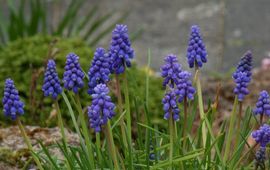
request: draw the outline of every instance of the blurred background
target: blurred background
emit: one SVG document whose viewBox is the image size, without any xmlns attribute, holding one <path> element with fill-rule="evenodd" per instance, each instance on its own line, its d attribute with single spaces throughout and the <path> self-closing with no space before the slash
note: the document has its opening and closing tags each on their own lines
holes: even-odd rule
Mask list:
<svg viewBox="0 0 270 170">
<path fill-rule="evenodd" d="M 256 66 L 260 65 L 261 59 L 270 55 L 270 23 L 270 0 L 173 0 L 169 1 L 159 0 L 138 0 L 134 1 L 130 0 L 89 0 L 84 2 L 77 10 L 76 15 L 76 19 L 69 24 L 78 25 L 77 21 L 88 15 L 89 11 L 96 7 L 96 17 L 100 17 L 108 14 L 114 15 L 106 19 L 106 23 L 97 28 L 97 33 L 101 28 L 105 28 L 111 25 L 118 19 L 125 16 L 120 22 L 127 24 L 132 35 L 137 36 L 133 44 L 136 54 L 136 60 L 139 65 L 145 65 L 147 60 L 147 50 L 149 47 L 152 51 L 152 62 L 151 66 L 154 70 L 158 70 L 163 61 L 163 57 L 169 53 L 174 53 L 178 55 L 182 65 L 186 66 L 185 53 L 189 30 L 190 26 L 197 23 L 201 28 L 202 33 L 209 55 L 208 54 L 209 61 L 206 65 L 207 70 L 220 72 L 227 71 L 234 66 L 246 50 L 250 49 L 254 53 L 255 63 Z M 47 6 L 47 22 L 46 26 L 57 28 L 58 23 L 62 20 L 72 0 L 48 0 L 42 1 L 42 5 Z M 99 46 L 108 47 L 110 39 L 110 33 L 103 35 L 98 42 L 92 44 L 93 47 Z M 1 11 L 4 15 L 2 17 L 8 17 L 10 11 L 8 7 L 8 0 L 0 0 L 1 7 Z M 26 9 L 23 15 L 27 15 L 31 12 L 30 7 L 25 6 Z M 85 27 L 80 30 L 79 34 L 86 33 L 88 29 Z M 16 0 L 13 4 L 18 8 L 21 0 Z M 26 4 L 31 1 L 25 0 Z M 89 42 L 92 40 L 85 39 Z M 77 37 L 77 34 L 72 35 Z"/>
</svg>

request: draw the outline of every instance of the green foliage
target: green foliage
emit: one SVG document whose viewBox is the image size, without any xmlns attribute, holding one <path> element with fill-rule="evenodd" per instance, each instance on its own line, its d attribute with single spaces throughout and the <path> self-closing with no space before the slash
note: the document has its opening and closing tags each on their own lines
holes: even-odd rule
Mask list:
<svg viewBox="0 0 270 170">
<path fill-rule="evenodd" d="M 100 15 L 98 6 L 93 6 L 86 12 L 85 10 L 85 15 L 79 15 L 80 9 L 88 2 L 85 0 L 71 0 L 67 8 L 59 14 L 64 16 L 59 19 L 59 23 L 52 23 L 52 20 L 49 18 L 54 18 L 52 11 L 48 8 L 56 3 L 59 7 L 63 2 L 59 2 L 55 1 L 49 2 L 46 0 L 19 0 L 18 2 L 14 0 L 7 0 L 7 4 L 5 6 L 8 12 L 8 16 L 4 16 L 4 12 L 0 12 L 0 47 L 10 41 L 13 41 L 20 38 L 32 36 L 40 33 L 53 35 L 61 37 L 76 37 L 80 36 L 87 41 L 89 45 L 93 46 L 97 44 L 100 40 L 112 30 L 116 23 L 120 23 L 124 21 L 128 15 L 128 13 L 123 13 L 119 16 L 113 12 L 109 11 L 103 15 Z"/>
<path fill-rule="evenodd" d="M 0 51 L 0 93 L 3 93 L 4 82 L 7 77 L 13 78 L 16 83 L 16 85 L 20 92 L 21 97 L 26 104 L 26 115 L 28 123 L 29 123 L 35 120 L 39 120 L 42 121 L 50 115 L 51 108 L 47 106 L 51 106 L 51 100 L 43 98 L 43 93 L 41 89 L 43 80 L 44 68 L 46 66 L 46 62 L 49 58 L 53 58 L 56 60 L 58 72 L 60 77 L 62 77 L 64 65 L 65 65 L 65 56 L 70 52 L 74 52 L 80 56 L 80 61 L 83 68 L 87 70 L 91 61 L 93 55 L 93 51 L 82 41 L 78 39 L 72 39 L 60 38 L 49 36 L 33 36 L 35 37 L 20 39 L 8 44 L 4 49 Z M 32 116 L 28 117 L 28 116 L 31 112 Z"/>
<path fill-rule="evenodd" d="M 52 110 L 52 103 L 51 99 L 43 97 L 43 93 L 41 89 L 43 80 L 44 69 L 46 65 L 46 61 L 50 58 L 54 58 L 56 61 L 58 73 L 61 79 L 63 74 L 66 56 L 69 52 L 73 52 L 80 56 L 80 63 L 84 71 L 87 72 L 90 66 L 93 55 L 93 51 L 80 39 L 72 39 L 38 35 L 36 36 L 17 40 L 8 44 L 5 48 L 0 51 L 0 94 L 3 93 L 5 79 L 9 77 L 14 79 L 16 85 L 20 92 L 20 96 L 26 104 L 26 116 L 22 117 L 26 123 L 31 124 L 49 125 L 46 121 Z M 137 68 L 135 64 L 129 72 L 128 80 L 130 87 L 130 95 L 132 96 L 131 103 L 133 103 L 135 98 L 141 98 L 142 100 L 145 93 L 145 81 L 146 71 Z M 154 86 L 150 88 L 151 101 L 149 99 L 149 106 L 151 109 L 152 114 L 160 116 L 162 107 L 161 106 L 157 107 L 157 103 L 160 103 L 163 93 L 162 87 Z M 90 96 L 86 93 L 87 85 L 86 86 L 87 80 L 85 80 L 85 88 L 81 91 L 80 95 L 82 98 L 82 105 L 85 107 L 90 104 Z M 161 79 L 150 75 L 150 82 L 153 84 L 161 84 Z M 66 116 L 67 108 L 63 112 L 63 118 L 71 122 L 70 118 Z M 63 105 L 64 102 L 62 98 L 59 105 Z M 140 110 L 143 110 L 143 105 L 141 105 Z M 1 120 L 3 120 L 3 114 L 1 114 Z M 2 104 L 0 107 L 2 111 Z"/>
</svg>

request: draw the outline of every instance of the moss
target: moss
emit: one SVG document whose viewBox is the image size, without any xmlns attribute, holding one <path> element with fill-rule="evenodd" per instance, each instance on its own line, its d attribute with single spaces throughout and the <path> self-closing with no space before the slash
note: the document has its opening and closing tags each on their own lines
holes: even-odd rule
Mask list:
<svg viewBox="0 0 270 170">
<path fill-rule="evenodd" d="M 38 121 L 42 121 L 44 119 L 40 119 L 40 115 L 46 115 L 41 117 L 45 117 L 51 112 L 51 107 L 45 107 L 51 104 L 49 100 L 43 99 L 42 90 L 41 90 L 43 74 L 44 67 L 48 58 L 55 58 L 60 78 L 62 75 L 65 62 L 65 56 L 70 52 L 74 52 L 80 56 L 80 61 L 83 69 L 87 69 L 93 55 L 93 51 L 80 39 L 69 39 L 47 36 L 38 35 L 33 37 L 21 39 L 8 44 L 7 46 L 0 51 L 0 94 L 3 94 L 4 83 L 6 78 L 9 77 L 15 81 L 16 85 L 20 92 L 22 99 L 26 104 L 26 114 L 23 118 L 28 117 L 27 122 L 30 123 Z M 31 114 L 32 114 L 31 118 L 26 115 Z M 2 121 L 5 118 L 1 117 Z"/>
<path fill-rule="evenodd" d="M 80 56 L 80 62 L 84 71 L 87 71 L 90 65 L 93 54 L 93 52 L 84 42 L 79 39 L 73 39 L 57 38 L 50 36 L 45 36 L 40 35 L 32 37 L 18 40 L 9 44 L 0 51 L 0 94 L 3 94 L 4 82 L 7 77 L 11 77 L 15 82 L 18 89 L 19 89 L 22 100 L 26 103 L 26 115 L 22 117 L 27 124 L 38 124 L 42 126 L 49 125 L 47 122 L 49 116 L 52 111 L 52 102 L 50 98 L 44 98 L 41 88 L 42 84 L 44 67 L 46 64 L 47 59 L 52 57 L 56 59 L 57 69 L 61 78 L 63 73 L 63 69 L 65 64 L 65 56 L 70 52 L 74 52 Z M 144 70 L 138 68 L 134 65 L 128 72 L 128 80 L 130 87 L 131 102 L 134 112 L 134 98 L 138 99 L 139 109 L 140 113 L 144 113 L 145 93 L 145 81 L 146 75 Z M 150 75 L 149 102 L 149 107 L 150 113 L 156 117 L 162 117 L 162 108 L 161 101 L 163 93 L 161 79 Z M 90 105 L 90 98 L 86 92 L 86 87 L 80 91 L 81 100 L 84 106 Z M 60 99 L 60 104 L 64 107 L 61 107 L 63 116 L 67 121 L 67 124 L 70 121 L 63 99 Z M 4 122 L 8 122 L 8 119 L 4 118 L 1 113 L 0 120 L 4 120 Z"/>
</svg>

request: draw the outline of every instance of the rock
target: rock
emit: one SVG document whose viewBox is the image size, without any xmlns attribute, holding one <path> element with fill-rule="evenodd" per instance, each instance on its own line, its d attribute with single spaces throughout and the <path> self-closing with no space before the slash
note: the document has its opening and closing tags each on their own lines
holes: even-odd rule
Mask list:
<svg viewBox="0 0 270 170">
<path fill-rule="evenodd" d="M 24 165 L 24 164 L 29 158 L 30 154 L 18 127 L 16 126 L 12 126 L 7 128 L 0 128 L 0 170 L 9 170 L 8 166 L 15 169 Z M 41 141 L 46 146 L 48 146 L 56 143 L 57 142 L 61 142 L 61 135 L 59 127 L 51 128 L 42 128 L 38 126 L 25 126 L 26 133 L 30 139 L 32 144 L 35 151 L 40 151 L 41 149 L 37 141 Z M 74 133 L 69 130 L 65 129 L 65 134 L 67 138 L 69 145 L 78 145 L 80 144 L 78 135 Z M 63 156 L 60 150 L 55 147 L 53 147 L 48 150 L 52 155 L 57 156 L 59 159 L 63 159 Z M 2 168 L 2 166 L 5 167 L 7 166 L 7 168 Z"/>
</svg>

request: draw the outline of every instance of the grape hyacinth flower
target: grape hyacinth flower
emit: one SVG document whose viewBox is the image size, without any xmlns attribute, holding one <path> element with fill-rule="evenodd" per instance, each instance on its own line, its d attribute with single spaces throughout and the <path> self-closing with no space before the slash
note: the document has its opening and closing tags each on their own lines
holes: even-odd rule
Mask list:
<svg viewBox="0 0 270 170">
<path fill-rule="evenodd" d="M 54 60 L 50 59 L 52 60 L 48 60 L 47 67 L 44 76 L 44 82 L 42 88 L 43 91 L 45 96 L 50 96 L 54 99 L 56 99 L 58 95 L 62 92 L 62 88 L 60 84 L 60 82 L 56 69 L 56 65 L 54 61 Z"/>
<path fill-rule="evenodd" d="M 64 86 L 67 90 L 73 90 L 74 93 L 78 93 L 79 88 L 82 88 L 84 85 L 83 78 L 84 80 L 84 74 L 79 63 L 79 58 L 76 54 L 72 53 L 69 53 L 66 58 L 66 63 L 65 70 L 63 78 Z"/>
<path fill-rule="evenodd" d="M 253 59 L 251 51 L 247 51 L 244 55 L 240 60 L 240 61 L 237 66 L 236 70 L 233 75 L 233 78 L 236 79 L 239 72 L 245 72 L 249 78 L 250 76 L 251 78 L 252 72 L 251 73 L 252 68 L 252 57 Z"/>
<path fill-rule="evenodd" d="M 109 78 L 110 72 L 110 61 L 109 57 L 104 48 L 97 48 L 94 54 L 94 58 L 93 59 L 92 64 L 88 72 L 89 81 L 88 86 L 89 87 L 88 92 L 90 95 L 94 93 L 94 87 L 96 87 L 96 85 L 101 83 L 105 84 L 111 79 Z"/>
<path fill-rule="evenodd" d="M 266 147 L 266 146 L 270 141 L 270 126 L 267 124 L 262 125 L 258 130 L 252 132 L 252 134 L 251 134 L 253 138 L 254 138 L 256 142 L 260 144 L 261 147 Z"/>
<path fill-rule="evenodd" d="M 181 66 L 178 62 L 177 56 L 173 54 L 169 54 L 169 55 L 165 57 L 164 62 L 165 60 L 165 64 L 161 67 L 161 75 L 164 79 L 163 83 L 163 87 L 166 87 L 166 85 L 169 85 L 169 87 L 173 88 L 174 86 L 178 84 L 179 78 L 179 74 L 180 74 L 182 70 L 181 71 Z"/>
<path fill-rule="evenodd" d="M 2 100 L 3 106 L 3 110 L 4 114 L 6 117 L 10 117 L 12 120 L 16 120 L 17 116 L 23 115 L 24 113 L 24 103 L 20 100 L 19 93 L 14 84 L 14 81 L 9 78 L 5 80 L 4 96 Z"/>
<path fill-rule="evenodd" d="M 237 72 L 236 79 L 234 79 L 235 84 L 236 82 L 236 87 L 234 88 L 234 92 L 238 97 L 238 101 L 242 102 L 244 98 L 248 93 L 249 95 L 249 89 L 248 91 L 247 87 L 251 79 L 247 74 L 246 72 Z"/>
<path fill-rule="evenodd" d="M 101 131 L 101 126 L 106 124 L 109 118 L 110 119 L 115 115 L 114 108 L 115 110 L 115 106 L 113 102 L 112 104 L 111 97 L 107 94 L 109 94 L 109 88 L 104 84 L 99 84 L 94 88 L 94 92 L 92 95 L 93 101 L 92 99 L 92 104 L 89 108 L 88 106 L 88 114 L 90 125 L 90 127 L 94 129 L 96 133 Z"/>
<path fill-rule="evenodd" d="M 187 55 L 188 63 L 190 68 L 193 68 L 196 63 L 199 67 L 202 67 L 203 63 L 206 63 L 207 61 L 207 52 L 204 44 L 200 33 L 200 29 L 199 26 L 195 25 L 194 24 L 191 28 L 191 32 L 190 34 L 188 46 L 187 51 Z"/>
<path fill-rule="evenodd" d="M 111 59 L 112 64 L 111 69 L 112 73 L 119 74 L 123 73 L 125 70 L 125 66 L 130 67 L 131 67 L 131 61 L 130 61 L 134 56 L 134 51 L 132 47 L 131 48 L 131 43 L 129 39 L 128 30 L 127 26 L 125 25 L 118 25 L 118 23 L 112 33 L 112 39 L 110 45 L 109 52 Z"/>
<path fill-rule="evenodd" d="M 258 151 L 256 152 L 255 157 L 255 164 L 258 168 L 258 166 L 262 167 L 266 166 L 264 164 L 264 162 L 266 158 L 265 151 L 266 153 L 266 147 L 260 147 Z M 263 169 L 265 169 L 264 167 Z"/>
<path fill-rule="evenodd" d="M 192 74 L 187 71 L 181 71 L 183 72 L 179 73 L 179 81 L 177 85 L 177 88 L 176 93 L 179 97 L 178 101 L 181 102 L 186 98 L 190 100 L 193 100 L 194 98 L 194 94 L 196 91 L 194 87 L 193 88 L 192 83 L 190 79 Z"/>
<path fill-rule="evenodd" d="M 165 95 L 163 99 L 162 100 L 163 105 L 163 109 L 165 113 L 164 115 L 164 119 L 168 120 L 170 116 L 170 112 L 174 113 L 173 114 L 173 117 L 174 121 L 178 121 L 179 119 L 179 115 L 180 111 L 177 104 L 177 97 L 174 89 L 170 89 Z"/>
<path fill-rule="evenodd" d="M 270 116 L 270 100 L 269 95 L 267 91 L 264 90 L 260 92 L 260 95 L 258 100 L 256 104 L 256 106 L 253 111 L 255 115 L 261 114 L 260 115 L 266 114 L 264 115 Z"/>
</svg>

